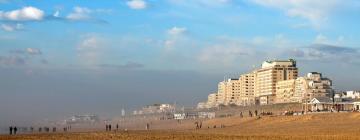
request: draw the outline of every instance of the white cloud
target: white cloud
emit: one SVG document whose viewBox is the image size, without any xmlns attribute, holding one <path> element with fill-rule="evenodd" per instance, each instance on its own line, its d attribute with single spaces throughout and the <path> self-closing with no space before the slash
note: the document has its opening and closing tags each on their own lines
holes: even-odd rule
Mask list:
<svg viewBox="0 0 360 140">
<path fill-rule="evenodd" d="M 137 10 L 139 10 L 147 8 L 147 4 L 145 0 L 131 0 L 127 1 L 127 6 L 128 4 L 129 8 Z"/>
<path fill-rule="evenodd" d="M 60 11 L 58 10 L 52 15 L 55 17 L 60 17 Z"/>
<path fill-rule="evenodd" d="M 69 14 L 66 18 L 72 20 L 80 20 L 89 19 L 90 17 L 90 15 L 88 14 L 92 13 L 92 10 L 89 9 L 85 7 L 74 7 L 73 12 Z"/>
<path fill-rule="evenodd" d="M 10 11 L 4 12 L 6 11 L 0 11 L 0 19 L 3 20 L 20 21 L 42 20 L 44 17 L 44 12 L 41 10 L 37 8 L 29 6 L 30 7 L 25 7 L 21 9 Z"/>
<path fill-rule="evenodd" d="M 94 35 L 85 35 L 79 43 L 76 48 L 78 53 L 78 56 L 81 62 L 82 63 L 86 65 L 97 65 L 102 54 L 103 49 L 105 45 L 105 43 L 104 39 L 98 36 Z"/>
<path fill-rule="evenodd" d="M 321 34 L 318 34 L 315 38 L 313 42 L 315 44 L 323 44 L 334 45 L 347 46 L 346 44 L 345 37 L 341 35 L 336 37 L 330 38 L 325 35 Z"/>
<path fill-rule="evenodd" d="M 182 35 L 183 34 L 188 30 L 184 27 L 176 27 L 176 26 L 172 28 L 167 31 L 168 33 L 168 34 L 176 36 L 174 35 Z"/>
<path fill-rule="evenodd" d="M 172 29 L 167 30 L 167 34 L 168 34 L 167 38 L 164 42 L 165 47 L 168 48 L 174 48 L 172 47 L 176 46 L 176 44 L 180 43 L 187 40 L 186 39 L 184 36 L 184 35 L 187 31 L 188 30 L 184 27 L 175 27 L 177 26 L 170 28 Z"/>
<path fill-rule="evenodd" d="M 0 25 L 1 29 L 5 31 L 10 32 L 18 30 L 20 30 L 24 29 L 24 28 L 23 24 L 17 23 L 19 24 L 2 24 Z"/>
<path fill-rule="evenodd" d="M 325 44 L 330 42 L 327 41 L 329 41 L 327 37 L 322 34 L 318 34 L 315 38 L 314 43 Z"/>
<path fill-rule="evenodd" d="M 324 1 L 314 0 L 251 0 L 254 2 L 262 6 L 276 8 L 282 10 L 290 17 L 297 17 L 302 18 L 308 20 L 313 27 L 318 28 L 322 26 L 328 19 L 331 13 L 332 13 L 336 6 L 339 6 L 341 1 L 339 0 L 328 0 Z M 307 25 L 303 23 L 302 23 L 301 25 Z"/>
<path fill-rule="evenodd" d="M 249 55 L 248 50 L 247 50 L 244 48 L 237 46 L 211 46 L 213 47 L 208 47 L 203 49 L 200 53 L 198 57 L 198 60 L 203 63 L 215 63 L 219 64 L 230 65 L 234 64 L 234 61 L 242 57 L 243 56 Z"/>
</svg>

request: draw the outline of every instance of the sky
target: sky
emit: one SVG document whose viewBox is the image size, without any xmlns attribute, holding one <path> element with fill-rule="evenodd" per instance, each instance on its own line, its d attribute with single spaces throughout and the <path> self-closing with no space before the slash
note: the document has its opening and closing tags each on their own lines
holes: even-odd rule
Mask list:
<svg viewBox="0 0 360 140">
<path fill-rule="evenodd" d="M 297 61 L 301 76 L 308 72 L 317 71 L 333 80 L 334 88 L 338 90 L 359 90 L 360 50 L 360 1 L 354 0 L 276 0 L 105 0 L 31 0 L 0 0 L 0 125 L 22 122 L 39 119 L 59 118 L 81 113 L 90 113 L 111 116 L 120 114 L 122 108 L 131 109 L 158 102 L 176 103 L 183 105 L 194 105 L 198 102 L 206 99 L 209 93 L 216 91 L 217 83 L 225 77 L 237 78 L 239 74 L 245 73 L 259 67 L 262 61 L 267 60 L 295 58 Z"/>
</svg>

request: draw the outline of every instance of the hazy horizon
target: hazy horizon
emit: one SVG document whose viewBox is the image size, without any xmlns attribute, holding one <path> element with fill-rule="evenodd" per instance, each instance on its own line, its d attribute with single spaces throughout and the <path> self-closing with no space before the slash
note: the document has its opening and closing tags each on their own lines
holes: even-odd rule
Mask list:
<svg viewBox="0 0 360 140">
<path fill-rule="evenodd" d="M 0 0 L 0 128 L 13 124 L 24 124 L 45 119 L 54 120 L 73 115 L 91 113 L 106 117 L 115 117 L 121 114 L 121 108 L 130 110 L 154 103 L 176 103 L 187 106 L 194 106 L 200 101 L 205 101 L 209 93 L 216 92 L 218 83 L 226 77 L 233 78 L 259 67 L 263 61 L 277 59 L 296 59 L 301 76 L 314 70 L 333 80 L 335 90 L 360 90 L 359 84 L 360 56 L 360 26 L 360 2 L 355 0 L 330 0 L 326 2 L 306 0 L 292 1 L 270 0 L 200 0 L 196 1 L 186 0 L 125 0 L 91 1 L 46 1 Z"/>
</svg>

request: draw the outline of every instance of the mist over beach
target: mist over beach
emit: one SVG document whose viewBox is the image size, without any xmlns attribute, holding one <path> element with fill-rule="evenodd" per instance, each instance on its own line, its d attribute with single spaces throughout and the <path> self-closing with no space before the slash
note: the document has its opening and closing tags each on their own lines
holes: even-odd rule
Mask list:
<svg viewBox="0 0 360 140">
<path fill-rule="evenodd" d="M 150 137 L 157 139 L 290 139 L 359 139 L 354 134 L 359 123 L 360 101 L 360 58 L 360 13 L 360 2 L 356 0 L 293 0 L 289 1 L 277 0 L 109 0 L 76 1 L 68 0 L 37 1 L 15 0 L 0 0 L 0 139 L 55 139 L 87 139 L 91 137 L 98 139 L 146 139 Z"/>
</svg>

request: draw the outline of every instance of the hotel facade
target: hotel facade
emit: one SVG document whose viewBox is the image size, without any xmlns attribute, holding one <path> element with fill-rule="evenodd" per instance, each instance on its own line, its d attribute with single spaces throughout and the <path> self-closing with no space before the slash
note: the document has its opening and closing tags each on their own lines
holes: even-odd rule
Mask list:
<svg viewBox="0 0 360 140">
<path fill-rule="evenodd" d="M 280 60 L 266 61 L 262 63 L 261 68 L 254 70 L 249 73 L 243 74 L 236 79 L 228 79 L 218 83 L 218 92 L 210 94 L 207 101 L 199 103 L 203 108 L 212 108 L 221 105 L 236 105 L 240 106 L 263 105 L 282 103 L 307 102 L 316 97 L 323 97 L 333 95 L 332 82 L 330 79 L 322 77 L 322 74 L 317 72 L 312 72 L 303 77 L 298 77 L 298 69 L 296 65 L 296 61 L 292 59 L 288 60 Z"/>
</svg>

